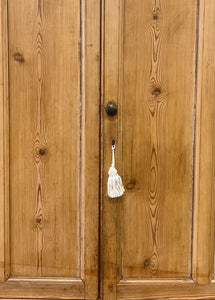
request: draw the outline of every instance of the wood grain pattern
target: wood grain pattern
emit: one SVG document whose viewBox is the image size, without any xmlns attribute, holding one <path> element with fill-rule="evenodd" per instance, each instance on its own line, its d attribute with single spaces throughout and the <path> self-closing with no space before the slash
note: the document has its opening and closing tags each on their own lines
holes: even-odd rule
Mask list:
<svg viewBox="0 0 215 300">
<path fill-rule="evenodd" d="M 80 3 L 76 1 L 70 1 L 66 0 L 63 4 L 59 1 L 43 2 L 44 21 L 43 30 L 44 49 L 43 53 L 44 59 L 44 75 L 45 73 L 43 97 L 46 101 L 43 108 L 44 114 L 44 128 L 47 145 L 43 158 L 45 166 L 46 174 L 43 179 L 44 205 L 44 210 L 46 214 L 45 225 L 46 227 L 45 234 L 48 241 L 43 253 L 43 276 L 69 276 L 73 277 L 80 276 L 80 213 L 80 201 L 81 197 L 80 192 L 80 160 L 81 150 L 80 137 L 81 133 L 80 106 L 81 105 L 80 84 L 81 69 L 80 62 Z"/>
<path fill-rule="evenodd" d="M 191 264 L 190 252 L 191 248 L 191 223 L 192 187 L 192 147 L 194 99 L 195 65 L 196 18 L 197 6 L 196 1 L 173 3 L 169 1 L 129 1 L 125 2 L 124 62 L 123 133 L 123 153 L 124 181 L 127 188 L 124 198 L 123 229 L 123 278 L 148 278 L 152 277 L 165 278 L 186 278 L 190 276 Z M 187 106 L 187 110 L 182 109 Z"/>
<path fill-rule="evenodd" d="M 120 215 L 122 211 L 122 206 L 121 199 L 110 199 L 107 195 L 107 186 L 108 172 L 111 162 L 111 143 L 114 138 L 116 145 L 115 157 L 117 169 L 120 175 L 122 174 L 122 153 L 121 120 L 121 111 L 122 95 L 120 87 L 123 79 L 119 70 L 121 68 L 122 50 L 119 40 L 123 39 L 123 34 L 122 17 L 124 1 L 118 0 L 111 0 L 109 1 L 102 1 L 102 9 L 103 15 L 102 30 L 103 34 L 102 45 L 102 84 L 101 131 L 101 192 L 101 196 L 102 202 L 100 207 L 101 211 L 101 276 L 102 280 L 101 285 L 101 295 L 102 299 L 116 299 L 116 287 L 115 282 L 120 281 L 121 271 L 121 246 L 120 242 L 121 238 L 121 232 L 120 228 L 121 220 Z M 104 110 L 108 103 L 112 103 L 117 104 L 118 110 L 117 116 L 109 117 Z"/>
<path fill-rule="evenodd" d="M 195 150 L 196 154 L 195 159 L 195 181 L 194 204 L 194 225 L 193 248 L 193 273 L 192 275 L 196 282 L 205 284 L 209 283 L 214 276 L 214 220 L 215 216 L 214 195 L 214 182 L 215 177 L 214 164 L 214 135 L 215 137 L 214 121 L 215 103 L 214 105 L 215 91 L 215 56 L 214 52 L 215 38 L 214 34 L 215 28 L 215 2 L 210 0 L 208 1 L 200 1 L 199 14 L 198 66 L 197 81 L 197 96 L 196 141 Z"/>
<path fill-rule="evenodd" d="M 100 155 L 100 150 L 99 146 L 100 140 L 100 128 L 99 124 L 100 120 L 100 29 L 100 0 L 90 0 L 88 1 L 82 1 L 82 90 L 82 140 L 81 167 L 82 171 L 81 184 L 81 244 L 82 249 L 81 270 L 81 277 L 85 283 L 85 299 L 97 299 L 99 296 L 99 285 L 98 281 L 99 277 L 99 242 L 98 238 L 99 234 L 99 197 Z"/>
<path fill-rule="evenodd" d="M 43 54 L 42 56 L 43 49 L 43 45 L 42 26 L 43 22 L 42 17 L 43 19 L 42 13 L 43 15 L 41 4 L 41 0 L 39 0 L 37 10 L 37 25 L 38 29 L 36 39 L 36 45 L 37 67 L 37 78 L 38 82 L 37 91 L 37 123 L 36 134 L 34 144 L 34 158 L 36 166 L 37 174 L 36 199 L 36 205 L 35 220 L 37 232 L 37 238 L 36 242 L 37 246 L 37 275 L 42 277 L 42 264 L 43 248 L 44 230 L 43 217 L 44 219 L 43 213 L 43 209 L 44 211 L 42 180 L 41 180 L 43 168 L 42 154 L 45 150 L 46 144 L 44 131 L 44 127 L 42 113 L 42 96 L 43 74 Z"/>
<path fill-rule="evenodd" d="M 80 21 L 80 9 L 78 1 L 65 1 L 63 7 L 59 1 L 34 1 L 30 2 L 21 0 L 9 2 L 9 40 L 10 58 L 9 62 L 10 74 L 10 112 L 11 118 L 10 137 L 12 142 L 10 147 L 11 171 L 10 183 L 11 197 L 11 245 L 12 275 L 21 276 L 79 276 L 79 212 L 80 172 L 79 168 L 80 160 L 80 77 L 79 51 Z M 17 60 L 17 52 L 22 56 L 24 60 Z M 22 132 L 22 141 L 15 138 Z M 24 35 L 23 32 L 24 28 L 29 28 Z M 22 213 L 23 219 L 19 219 Z"/>
<path fill-rule="evenodd" d="M 8 111 L 9 113 L 8 92 L 8 41 L 7 32 L 8 34 L 7 25 L 7 4 L 5 0 L 0 1 L 0 26 L 1 30 L 0 35 L 0 46 L 1 44 L 0 53 L 0 113 L 1 117 L 0 132 L 0 165 L 0 183 L 1 181 L 0 188 L 0 208 L 1 206 L 0 215 L 1 222 L 0 227 L 0 244 L 5 246 L 0 248 L 0 281 L 3 281 L 8 278 L 10 270 L 10 252 L 9 248 L 10 244 L 9 239 L 9 201 L 9 124 Z"/>
<path fill-rule="evenodd" d="M 157 233 L 158 227 L 159 205 L 159 199 L 158 195 L 159 191 L 158 173 L 160 173 L 159 166 L 159 139 L 158 141 L 159 132 L 158 132 L 161 115 L 161 111 L 163 100 L 163 95 L 161 95 L 162 77 L 160 66 L 160 61 L 162 58 L 160 57 L 161 43 L 161 34 L 162 34 L 159 22 L 160 14 L 162 14 L 160 1 L 154 1 L 152 9 L 153 20 L 151 24 L 151 64 L 150 81 L 151 93 L 148 100 L 148 105 L 150 117 L 151 146 L 150 163 L 149 185 L 148 190 L 149 193 L 148 198 L 148 209 L 151 229 L 152 241 L 152 252 L 151 256 L 147 260 L 147 266 L 151 272 L 154 277 L 157 274 L 159 266 L 158 255 L 158 238 Z"/>
<path fill-rule="evenodd" d="M 182 0 L 178 2 L 170 0 L 91 0 L 87 1 L 65 0 L 1 0 L 0 15 L 0 134 L 0 244 L 0 299 L 6 299 L 158 299 L 215 299 L 214 262 L 214 163 L 214 117 L 215 57 L 214 53 L 215 5 L 214 0 Z M 124 198 L 109 199 L 106 194 L 107 173 L 111 160 L 111 139 L 116 139 L 116 165 L 126 187 Z M 114 117 L 107 116 L 104 109 L 109 102 L 117 104 L 118 114 Z M 192 248 L 192 214 L 193 180 L 195 185 L 194 195 L 193 244 Z M 197 96 L 196 139 L 194 135 L 195 112 L 195 98 Z M 195 142 L 195 175 L 193 179 L 193 142 Z M 100 49 L 100 30 L 102 30 L 102 49 Z M 100 71 L 100 51 L 102 55 L 102 63 Z M 97 234 L 100 226 L 100 240 Z"/>
<path fill-rule="evenodd" d="M 177 300 L 181 299 L 186 300 L 204 299 L 206 300 L 210 299 L 214 299 L 214 290 L 215 286 L 211 284 L 212 285 L 198 285 L 189 282 L 185 283 L 179 283 L 181 282 L 173 283 L 158 283 L 154 280 L 155 281 L 148 284 L 139 284 L 135 283 L 131 284 L 124 284 L 118 285 L 118 295 L 117 299 L 124 300 L 128 299 L 132 299 L 136 300 L 137 299 L 141 300 L 145 299 L 150 300 L 162 300 L 166 299 Z"/>
<path fill-rule="evenodd" d="M 163 280 L 170 280 L 177 279 L 184 280 L 191 277 L 192 193 L 193 137 L 194 133 L 195 93 L 195 79 L 197 0 L 174 2 L 168 0 L 162 1 L 143 1 L 139 0 L 131 1 L 127 0 L 111 3 L 103 3 L 103 102 L 104 106 L 109 102 L 115 102 L 118 106 L 118 116 L 113 118 L 103 115 L 103 126 L 102 130 L 103 144 L 103 174 L 102 231 L 102 256 L 103 282 L 102 289 L 104 299 L 114 299 L 118 297 L 117 283 L 119 278 L 128 279 L 144 280 L 151 278 Z M 122 199 L 109 199 L 105 197 L 106 187 L 106 173 L 109 167 L 110 156 L 108 142 L 112 137 L 120 144 L 117 154 L 117 164 L 119 171 L 123 176 L 126 192 Z M 130 298 L 135 296 L 135 289 L 131 289 Z M 147 299 L 147 293 L 143 298 Z"/>
<path fill-rule="evenodd" d="M 6 297 L 9 298 L 24 299 L 22 298 L 30 299 L 34 298 L 39 299 L 84 299 L 85 290 L 83 282 L 79 279 L 75 279 L 77 280 L 73 280 L 73 284 L 70 282 L 65 282 L 60 284 L 56 284 L 56 282 L 51 282 L 41 283 L 40 281 L 33 283 L 27 281 L 25 282 L 6 282 L 0 284 L 1 289 L 0 290 L 0 297 L 2 298 Z"/>
<path fill-rule="evenodd" d="M 100 6 L 98 0 L 93 0 L 86 3 L 81 1 L 41 0 L 28 1 L 24 0 L 8 1 L 8 12 L 6 2 L 1 1 L 1 23 L 3 23 L 1 39 L 7 41 L 7 14 L 9 18 L 9 70 L 10 92 L 10 168 L 12 176 L 10 178 L 10 212 L 7 205 L 1 207 L 1 214 L 5 219 L 5 227 L 8 223 L 7 210 L 10 214 L 11 250 L 8 244 L 7 228 L 1 232 L 1 241 L 4 246 L 1 250 L 2 266 L 1 280 L 12 275 L 7 282 L 1 284 L 1 297 L 68 299 L 96 299 L 98 295 L 98 236 L 99 158 L 99 111 L 100 31 Z M 7 56 L 3 52 L 4 69 L 1 75 L 4 80 L 4 94 L 7 89 Z M 6 97 L 1 95 L 2 113 L 5 125 L 8 117 Z M 11 274 L 4 266 L 10 265 L 7 256 L 8 250 L 11 255 Z M 7 189 L 6 174 L 2 174 L 2 188 Z M 9 136 L 5 129 L 1 128 L 6 142 Z M 2 199 L 6 204 L 7 194 Z"/>
</svg>

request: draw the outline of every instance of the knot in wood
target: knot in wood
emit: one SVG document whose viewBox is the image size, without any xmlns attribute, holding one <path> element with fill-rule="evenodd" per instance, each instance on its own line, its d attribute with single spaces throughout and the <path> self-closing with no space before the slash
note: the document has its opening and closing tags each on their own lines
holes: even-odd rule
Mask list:
<svg viewBox="0 0 215 300">
<path fill-rule="evenodd" d="M 134 181 L 130 182 L 126 185 L 126 187 L 128 190 L 132 190 L 135 186 L 136 182 Z"/>
<path fill-rule="evenodd" d="M 156 88 L 152 91 L 152 95 L 156 96 L 156 97 L 160 95 L 161 93 L 161 89 L 160 88 Z"/>
<path fill-rule="evenodd" d="M 41 224 L 42 222 L 42 218 L 40 217 L 36 217 L 36 220 L 35 220 L 37 224 Z"/>
<path fill-rule="evenodd" d="M 43 226 L 43 221 L 42 216 L 38 216 L 40 217 L 36 216 L 35 219 L 35 221 L 37 229 L 42 230 Z"/>
<path fill-rule="evenodd" d="M 13 55 L 15 60 L 22 63 L 23 62 L 25 61 L 23 55 L 18 52 L 17 52 Z"/>
<path fill-rule="evenodd" d="M 46 149 L 45 148 L 41 148 L 39 149 L 39 153 L 41 156 L 45 155 L 46 151 Z"/>
<path fill-rule="evenodd" d="M 151 259 L 149 258 L 147 259 L 145 259 L 144 262 L 144 267 L 146 267 L 150 266 L 151 262 Z"/>
</svg>

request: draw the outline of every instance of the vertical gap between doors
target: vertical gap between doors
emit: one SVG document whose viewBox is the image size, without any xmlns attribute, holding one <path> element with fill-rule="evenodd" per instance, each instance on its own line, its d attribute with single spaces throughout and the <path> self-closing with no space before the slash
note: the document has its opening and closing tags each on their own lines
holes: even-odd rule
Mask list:
<svg viewBox="0 0 215 300">
<path fill-rule="evenodd" d="M 80 0 L 79 4 L 80 8 L 79 14 L 80 14 L 79 43 L 79 53 L 80 73 L 80 91 L 79 110 L 79 115 L 80 113 L 79 120 L 79 169 L 79 180 L 78 178 L 79 184 L 79 200 L 78 198 L 79 204 L 79 224 L 78 228 L 79 232 L 79 237 L 81 237 L 81 199 L 82 195 L 81 194 L 81 167 L 82 169 L 81 163 L 82 151 L 81 147 L 82 139 L 82 94 L 83 83 L 82 85 L 83 68 L 83 64 L 82 60 L 84 56 L 82 52 L 83 50 L 82 41 L 83 43 L 82 34 L 83 27 L 82 24 L 83 21 L 82 16 L 82 0 Z M 78 254 L 79 264 L 78 263 L 79 269 L 79 276 L 81 279 L 81 241 L 80 243 L 81 238 L 79 238 L 79 242 L 78 246 L 79 250 Z"/>
<path fill-rule="evenodd" d="M 103 167 L 102 163 L 103 159 L 102 146 L 102 109 L 102 105 L 103 77 L 102 79 L 103 73 L 102 63 L 103 59 L 103 35 L 104 17 L 103 10 L 104 4 L 104 0 L 100 0 L 99 4 L 100 6 L 100 50 L 99 48 L 100 54 L 100 64 L 99 69 L 100 67 L 99 75 L 100 73 L 99 80 L 99 196 L 98 211 L 99 209 L 98 232 L 98 300 L 102 299 L 102 288 L 101 284 L 102 278 L 102 261 L 101 263 L 102 257 L 102 175 Z"/>
</svg>

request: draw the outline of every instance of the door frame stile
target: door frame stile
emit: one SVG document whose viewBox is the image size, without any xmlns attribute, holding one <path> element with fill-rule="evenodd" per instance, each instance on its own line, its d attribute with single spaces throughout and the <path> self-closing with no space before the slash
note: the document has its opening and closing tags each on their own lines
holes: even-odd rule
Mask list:
<svg viewBox="0 0 215 300">
<path fill-rule="evenodd" d="M 85 206 L 82 212 L 82 223 L 81 225 L 82 261 L 84 257 L 84 264 L 81 270 L 82 277 L 85 283 L 85 299 L 98 299 L 99 259 L 99 198 L 100 188 L 99 190 L 100 168 L 100 131 L 99 127 L 100 117 L 100 4 L 101 0 L 93 0 L 87 1 L 81 0 L 82 10 L 82 99 L 82 110 L 81 125 L 82 129 L 81 154 L 82 159 L 81 168 L 82 170 L 81 187 L 81 207 Z"/>
<path fill-rule="evenodd" d="M 215 214 L 214 195 L 214 182 L 215 178 L 214 173 L 214 149 L 215 131 L 214 127 L 215 105 L 215 74 L 214 70 L 215 66 L 215 57 L 214 53 L 215 37 L 215 23 L 214 19 L 215 11 L 215 2 L 212 0 L 199 0 L 199 21 L 198 28 L 199 32 L 198 39 L 197 76 L 196 101 L 196 106 L 195 161 L 194 184 L 193 240 L 193 254 L 192 277 L 196 283 L 203 284 L 209 284 L 214 276 L 214 223 Z"/>
<path fill-rule="evenodd" d="M 1 44 L 0 53 L 0 119 L 0 244 L 3 245 L 0 249 L 0 281 L 6 281 L 10 274 L 10 251 L 9 242 L 10 244 L 9 235 L 9 102 L 8 79 L 8 17 L 7 0 L 1 0 L 0 3 L 0 46 Z"/>
<path fill-rule="evenodd" d="M 123 0 L 114 0 L 108 1 L 102 0 L 101 27 L 102 27 L 101 56 L 101 129 L 101 172 L 102 176 L 101 197 L 101 230 L 100 228 L 101 236 L 101 298 L 106 298 L 116 299 L 117 295 L 117 283 L 121 278 L 121 226 L 122 198 L 111 199 L 107 196 L 106 189 L 107 173 L 110 166 L 111 158 L 111 142 L 113 138 L 116 142 L 117 151 L 116 154 L 117 168 L 121 174 L 123 170 L 122 163 L 122 99 L 121 85 L 123 82 L 122 73 L 122 48 L 121 41 L 124 37 L 121 33 L 122 28 L 121 19 Z M 118 109 L 117 115 L 113 117 L 106 115 L 105 108 L 108 103 L 112 103 L 116 105 Z M 105 291 L 109 294 L 105 296 Z M 105 14 L 108 10 L 108 15 Z"/>
</svg>

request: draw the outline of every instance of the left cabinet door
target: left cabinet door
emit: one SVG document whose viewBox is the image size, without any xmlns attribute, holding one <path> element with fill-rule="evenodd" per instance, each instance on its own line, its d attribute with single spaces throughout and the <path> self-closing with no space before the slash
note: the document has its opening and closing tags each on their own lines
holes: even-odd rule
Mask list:
<svg viewBox="0 0 215 300">
<path fill-rule="evenodd" d="M 1 0 L 0 71 L 0 156 L 0 280 L 0 298 L 96 299 L 98 291 L 98 238 L 99 172 L 99 72 L 100 0 L 85 1 L 71 0 Z"/>
</svg>

